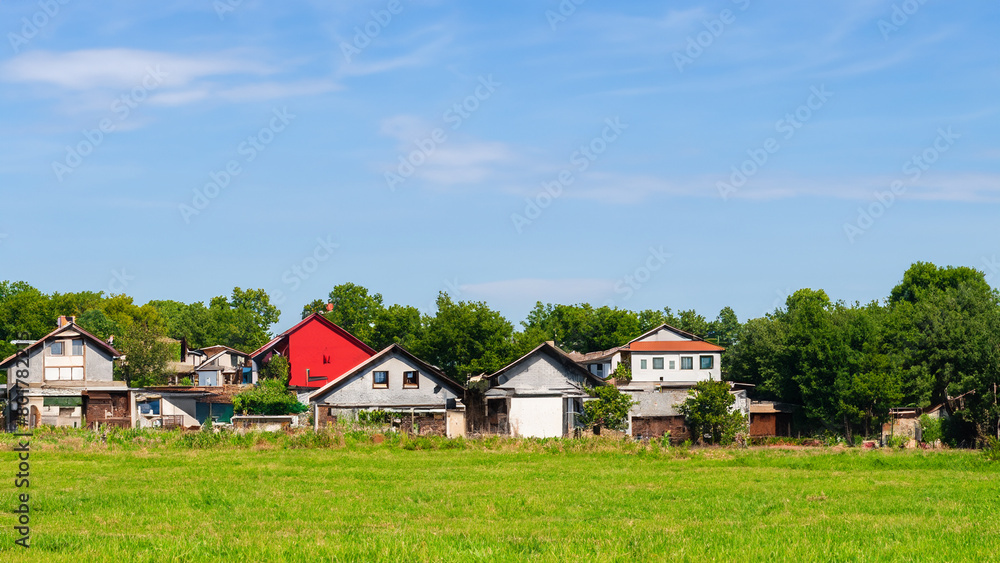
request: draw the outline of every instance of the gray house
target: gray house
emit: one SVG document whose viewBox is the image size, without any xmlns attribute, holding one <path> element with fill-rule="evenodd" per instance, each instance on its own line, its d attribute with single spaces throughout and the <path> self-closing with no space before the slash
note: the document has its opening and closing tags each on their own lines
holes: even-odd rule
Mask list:
<svg viewBox="0 0 1000 563">
<path fill-rule="evenodd" d="M 489 387 L 485 394 L 488 429 L 513 436 L 534 437 L 561 437 L 569 434 L 578 426 L 577 419 L 582 412 L 583 401 L 589 396 L 586 388 L 607 385 L 602 379 L 578 364 L 568 355 L 550 342 L 546 342 L 502 369 L 484 378 Z"/>
<path fill-rule="evenodd" d="M 465 435 L 465 407 L 462 401 L 466 388 L 448 377 L 437 368 L 421 360 L 397 344 L 393 344 L 311 394 L 308 399 L 314 410 L 314 424 L 317 429 L 340 419 L 354 420 L 360 411 L 386 411 L 391 413 L 402 429 L 424 434 L 459 436 Z"/>
<path fill-rule="evenodd" d="M 22 415 L 23 422 L 32 427 L 42 425 L 77 427 L 105 424 L 127 427 L 134 426 L 135 403 L 133 395 L 124 382 L 113 380 L 113 361 L 122 355 L 110 345 L 75 324 L 73 317 L 59 317 L 57 329 L 38 340 L 29 342 L 26 347 L 0 362 L 0 370 L 7 370 L 8 376 L 7 388 L 12 407 Z M 7 412 L 7 424 L 16 424 L 15 412 Z"/>
</svg>

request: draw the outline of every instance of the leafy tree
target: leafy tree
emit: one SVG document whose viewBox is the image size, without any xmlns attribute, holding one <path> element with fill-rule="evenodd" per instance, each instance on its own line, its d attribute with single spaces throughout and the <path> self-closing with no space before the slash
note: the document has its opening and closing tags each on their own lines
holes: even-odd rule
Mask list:
<svg viewBox="0 0 1000 563">
<path fill-rule="evenodd" d="M 730 411 L 736 399 L 730 392 L 729 384 L 722 381 L 707 380 L 699 382 L 689 392 L 689 397 L 677 409 L 685 416 L 687 425 L 697 440 L 701 440 L 704 435 L 711 434 L 713 443 L 731 443 L 738 432 L 744 431 L 747 421 L 741 413 Z"/>
<path fill-rule="evenodd" d="M 590 394 L 597 399 L 584 402 L 583 413 L 578 420 L 584 427 L 601 427 L 619 431 L 627 430 L 628 424 L 628 412 L 636 402 L 627 394 L 621 392 L 616 386 L 609 385 L 589 389 Z"/>
<path fill-rule="evenodd" d="M 416 349 L 424 337 L 425 320 L 419 310 L 412 306 L 393 305 L 378 312 L 375 322 L 375 328 L 370 345 L 378 351 L 392 344 L 398 344 L 408 349 Z"/>
<path fill-rule="evenodd" d="M 122 337 L 115 342 L 117 348 L 124 356 L 119 365 L 120 376 L 131 387 L 141 387 L 165 384 L 166 365 L 169 358 L 169 349 L 166 343 L 162 339 L 163 334 L 154 326 L 150 326 L 142 323 L 134 323 L 126 328 Z"/>
<path fill-rule="evenodd" d="M 261 368 L 260 377 L 264 379 L 280 381 L 287 386 L 290 378 L 290 364 L 287 357 L 279 355 L 275 355 Z"/>
<path fill-rule="evenodd" d="M 384 311 L 382 295 L 377 293 L 370 294 L 366 288 L 352 283 L 345 283 L 335 287 L 329 295 L 329 301 L 333 307 L 331 311 L 325 313 L 325 317 L 369 345 L 374 342 L 376 322 Z"/>
<path fill-rule="evenodd" d="M 441 292 L 437 300 L 437 311 L 435 316 L 427 320 L 426 332 L 415 353 L 441 368 L 448 376 L 463 382 L 471 375 L 495 372 L 512 360 L 514 348 L 513 325 L 499 313 L 492 310 L 483 302 L 454 302 L 447 293 Z"/>
<path fill-rule="evenodd" d="M 308 410 L 308 406 L 301 404 L 293 393 L 291 393 L 281 381 L 274 379 L 269 379 L 260 382 L 257 386 L 246 390 L 233 397 L 234 412 L 256 415 L 279 415 L 298 414 Z"/>
<path fill-rule="evenodd" d="M 727 306 L 722 309 L 716 319 L 709 325 L 708 338 L 712 339 L 721 346 L 728 347 L 738 341 L 741 329 L 741 325 L 734 310 Z"/>
</svg>

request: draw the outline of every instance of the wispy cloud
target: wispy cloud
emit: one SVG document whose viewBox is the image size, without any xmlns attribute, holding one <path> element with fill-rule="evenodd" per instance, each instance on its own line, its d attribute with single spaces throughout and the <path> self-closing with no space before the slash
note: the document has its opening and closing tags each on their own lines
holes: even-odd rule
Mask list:
<svg viewBox="0 0 1000 563">
<path fill-rule="evenodd" d="M 0 75 L 5 82 L 40 83 L 71 90 L 85 90 L 101 88 L 119 89 L 132 87 L 151 71 L 164 73 L 164 87 L 179 87 L 188 85 L 193 81 L 205 77 L 243 74 L 264 75 L 276 72 L 273 68 L 249 57 L 242 57 L 231 54 L 216 54 L 200 56 L 182 56 L 168 53 L 119 48 L 111 49 L 91 49 L 59 53 L 47 51 L 32 51 L 11 59 L 0 66 Z"/>
<path fill-rule="evenodd" d="M 448 37 L 444 37 L 422 46 L 409 53 L 385 59 L 368 61 L 365 57 L 360 57 L 350 62 L 345 62 L 339 67 L 338 75 L 343 77 L 372 75 L 396 70 L 404 68 L 413 68 L 426 66 L 436 61 L 446 45 L 452 40 Z"/>
</svg>

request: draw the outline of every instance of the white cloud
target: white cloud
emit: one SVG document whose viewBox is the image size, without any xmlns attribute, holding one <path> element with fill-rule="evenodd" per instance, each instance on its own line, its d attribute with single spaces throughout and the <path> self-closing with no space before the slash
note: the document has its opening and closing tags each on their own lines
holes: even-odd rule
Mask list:
<svg viewBox="0 0 1000 563">
<path fill-rule="evenodd" d="M 141 85 L 143 79 L 150 73 L 158 73 L 163 75 L 162 87 L 182 87 L 198 79 L 215 76 L 244 74 L 263 75 L 274 73 L 274 69 L 254 59 L 230 54 L 217 54 L 201 56 L 181 56 L 168 53 L 119 48 L 109 49 L 93 49 L 58 53 L 46 51 L 32 51 L 11 59 L 0 66 L 0 75 L 4 81 L 11 82 L 47 84 L 70 90 L 87 90 L 101 88 L 126 89 Z"/>
</svg>

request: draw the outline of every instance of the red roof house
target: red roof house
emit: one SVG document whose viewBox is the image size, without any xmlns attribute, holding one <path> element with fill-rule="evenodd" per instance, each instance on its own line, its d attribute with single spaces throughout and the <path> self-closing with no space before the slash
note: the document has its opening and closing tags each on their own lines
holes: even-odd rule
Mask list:
<svg viewBox="0 0 1000 563">
<path fill-rule="evenodd" d="M 357 338 L 318 313 L 313 313 L 251 354 L 255 370 L 259 371 L 276 354 L 288 357 L 290 365 L 290 375 L 289 386 L 306 389 L 318 389 L 335 380 L 352 368 L 375 355 L 376 351 Z"/>
</svg>

